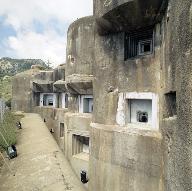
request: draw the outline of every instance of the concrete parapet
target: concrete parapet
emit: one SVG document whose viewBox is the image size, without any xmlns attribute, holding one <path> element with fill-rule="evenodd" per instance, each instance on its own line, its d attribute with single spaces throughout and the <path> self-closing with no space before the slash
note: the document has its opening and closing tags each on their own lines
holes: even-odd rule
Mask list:
<svg viewBox="0 0 192 191">
<path fill-rule="evenodd" d="M 161 146 L 162 138 L 160 133 L 155 131 L 146 130 L 142 130 L 135 128 L 122 128 L 118 126 L 107 126 L 100 124 L 91 124 L 92 127 L 91 132 L 91 143 L 90 166 L 90 176 L 89 189 L 93 191 L 112 191 L 121 190 L 126 191 L 131 190 L 154 191 L 162 191 L 162 171 L 163 173 L 162 164 L 162 148 Z"/>
</svg>

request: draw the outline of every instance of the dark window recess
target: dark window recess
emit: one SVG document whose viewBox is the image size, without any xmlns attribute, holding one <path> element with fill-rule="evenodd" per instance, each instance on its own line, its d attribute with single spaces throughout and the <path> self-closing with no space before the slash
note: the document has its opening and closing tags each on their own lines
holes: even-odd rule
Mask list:
<svg viewBox="0 0 192 191">
<path fill-rule="evenodd" d="M 176 92 L 174 91 L 175 92 L 170 92 L 166 94 L 165 95 L 165 104 L 166 112 L 165 110 L 166 116 L 164 117 L 171 117 L 175 115 L 177 115 L 177 111 L 176 96 Z"/>
<path fill-rule="evenodd" d="M 60 137 L 64 137 L 64 123 L 60 123 Z"/>
<path fill-rule="evenodd" d="M 68 108 L 68 94 L 65 94 L 65 108 Z"/>
<path fill-rule="evenodd" d="M 49 106 L 53 106 L 53 99 L 48 99 L 48 104 Z"/>
<path fill-rule="evenodd" d="M 148 122 L 148 114 L 149 113 L 145 112 L 138 111 L 137 114 L 137 122 L 141 122 L 146 123 Z"/>
<path fill-rule="evenodd" d="M 148 29 L 144 29 L 136 31 L 129 33 L 125 33 L 125 60 L 139 56 L 145 55 L 147 54 L 151 54 L 153 51 L 153 28 L 146 28 Z"/>
</svg>

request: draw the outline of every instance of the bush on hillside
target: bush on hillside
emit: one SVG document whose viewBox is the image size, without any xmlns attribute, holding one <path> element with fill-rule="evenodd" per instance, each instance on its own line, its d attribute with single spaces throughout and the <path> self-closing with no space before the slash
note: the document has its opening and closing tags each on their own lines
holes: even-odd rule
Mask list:
<svg viewBox="0 0 192 191">
<path fill-rule="evenodd" d="M 5 104 L 6 104 L 7 107 L 11 109 L 11 105 L 12 99 L 8 99 Z"/>
</svg>

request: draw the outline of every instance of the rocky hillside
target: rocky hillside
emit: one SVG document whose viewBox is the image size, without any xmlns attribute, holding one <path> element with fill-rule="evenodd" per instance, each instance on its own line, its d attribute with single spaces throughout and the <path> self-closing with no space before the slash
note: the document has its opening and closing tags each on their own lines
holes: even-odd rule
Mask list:
<svg viewBox="0 0 192 191">
<path fill-rule="evenodd" d="M 45 68 L 49 67 L 45 64 L 45 62 L 39 59 L 19 59 L 5 58 L 1 58 L 0 61 L 0 77 L 8 76 L 12 76 L 16 74 L 24 71 L 30 69 L 32 65 L 39 65 Z"/>
<path fill-rule="evenodd" d="M 0 97 L 4 98 L 8 103 L 10 106 L 10 103 L 12 95 L 11 91 L 12 89 L 11 83 L 12 79 L 12 75 L 13 76 L 18 73 L 22 72 L 31 68 L 32 65 L 38 65 L 42 66 L 42 70 L 43 68 L 45 69 L 49 68 L 48 64 L 47 64 L 43 61 L 39 59 L 19 59 L 5 58 L 1 58 L 0 61 Z"/>
</svg>

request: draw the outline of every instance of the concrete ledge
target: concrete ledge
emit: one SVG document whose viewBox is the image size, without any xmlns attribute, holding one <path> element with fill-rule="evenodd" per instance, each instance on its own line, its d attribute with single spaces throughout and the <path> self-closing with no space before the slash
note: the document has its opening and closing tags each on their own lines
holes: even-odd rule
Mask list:
<svg viewBox="0 0 192 191">
<path fill-rule="evenodd" d="M 79 159 L 85 161 L 89 162 L 89 154 L 87 153 L 81 152 L 83 153 L 81 153 L 74 155 L 73 154 L 73 158 Z"/>
<path fill-rule="evenodd" d="M 150 126 L 145 125 L 141 124 L 137 125 L 138 124 L 131 124 L 128 126 L 111 125 L 107 125 L 95 123 L 91 123 L 90 125 L 92 128 L 99 129 L 105 131 L 112 132 L 123 133 L 133 135 L 137 135 L 149 137 L 155 137 L 159 139 L 162 139 L 162 136 L 160 132 L 153 129 L 149 129 Z M 140 128 L 143 127 L 145 128 Z M 139 127 L 140 126 L 142 127 Z"/>
</svg>

